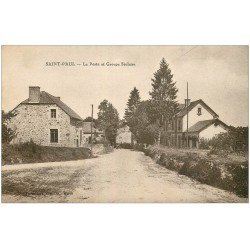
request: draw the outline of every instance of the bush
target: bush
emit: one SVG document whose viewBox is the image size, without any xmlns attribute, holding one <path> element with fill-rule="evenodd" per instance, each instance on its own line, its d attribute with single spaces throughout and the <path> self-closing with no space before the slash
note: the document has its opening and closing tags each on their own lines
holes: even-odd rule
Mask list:
<svg viewBox="0 0 250 250">
<path fill-rule="evenodd" d="M 132 143 L 121 143 L 117 146 L 120 148 L 127 149 L 132 149 L 133 148 L 131 144 Z"/>
<path fill-rule="evenodd" d="M 234 162 L 231 160 L 227 161 L 223 160 L 219 160 L 209 155 L 200 155 L 195 152 L 192 153 L 179 150 L 174 150 L 162 147 L 150 146 L 145 150 L 145 154 L 156 160 L 157 163 L 169 169 L 177 172 L 182 175 L 185 175 L 205 184 L 231 191 L 242 197 L 248 197 L 248 161 L 244 162 Z M 225 159 L 225 157 L 223 158 L 224 150 L 210 150 L 211 153 L 221 154 L 221 158 Z"/>
<path fill-rule="evenodd" d="M 8 128 L 8 123 L 11 119 L 17 115 L 17 113 L 15 112 L 9 112 L 5 113 L 2 109 L 2 139 L 2 143 L 9 143 L 15 138 L 16 134 L 16 132 L 9 127 Z"/>
<path fill-rule="evenodd" d="M 215 149 L 211 149 L 207 154 L 207 156 L 216 155 L 223 157 L 226 157 L 229 153 L 229 152 L 225 150 L 219 149 L 213 148 Z"/>
<path fill-rule="evenodd" d="M 210 142 L 209 144 L 210 140 L 202 138 L 201 138 L 199 142 L 199 148 L 202 149 L 210 149 L 211 147 Z"/>
<path fill-rule="evenodd" d="M 134 144 L 133 149 L 137 151 L 139 151 L 146 152 L 146 148 L 144 144 L 142 143 L 136 143 L 138 144 Z"/>
<path fill-rule="evenodd" d="M 231 164 L 227 169 L 228 172 L 231 176 L 230 180 L 227 182 L 227 186 L 225 186 L 225 188 L 231 191 L 234 190 L 238 196 L 248 197 L 248 181 L 249 183 L 248 176 L 248 162 L 244 163 L 246 164 Z"/>
<path fill-rule="evenodd" d="M 234 127 L 230 126 L 229 131 L 225 133 L 221 133 L 209 140 L 207 139 L 200 139 L 200 142 L 199 147 L 202 149 L 211 149 L 220 150 L 228 152 L 233 152 L 231 151 L 238 152 L 247 152 L 248 150 L 248 127 Z"/>
<path fill-rule="evenodd" d="M 6 144 L 2 144 L 2 159 L 3 165 L 9 164 L 28 163 L 48 162 L 59 161 L 64 161 L 84 159 L 91 157 L 90 150 L 86 148 L 78 148 L 56 147 L 49 147 L 37 145 L 33 141 L 29 142 L 13 145 L 5 143 Z"/>
<path fill-rule="evenodd" d="M 159 156 L 161 157 L 157 160 L 157 163 L 161 165 L 166 166 L 167 156 L 165 153 L 163 153 Z"/>
<path fill-rule="evenodd" d="M 108 143 L 104 143 L 103 146 L 103 152 L 104 154 L 109 153 L 113 151 L 113 146 L 112 146 Z"/>
<path fill-rule="evenodd" d="M 218 183 L 221 179 L 221 172 L 219 168 L 215 166 L 214 165 L 213 163 L 209 162 L 204 159 L 200 159 L 196 164 L 189 164 L 186 175 L 195 179 L 202 183 L 208 184 L 214 186 L 218 186 Z"/>
</svg>

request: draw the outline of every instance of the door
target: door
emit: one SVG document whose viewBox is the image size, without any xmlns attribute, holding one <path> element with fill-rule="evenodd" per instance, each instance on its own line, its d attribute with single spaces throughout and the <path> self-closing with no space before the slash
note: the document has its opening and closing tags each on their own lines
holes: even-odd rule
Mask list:
<svg viewBox="0 0 250 250">
<path fill-rule="evenodd" d="M 197 139 L 192 139 L 192 148 L 197 148 Z"/>
<path fill-rule="evenodd" d="M 181 139 L 182 139 L 181 135 L 178 135 L 178 148 L 181 148 Z"/>
</svg>

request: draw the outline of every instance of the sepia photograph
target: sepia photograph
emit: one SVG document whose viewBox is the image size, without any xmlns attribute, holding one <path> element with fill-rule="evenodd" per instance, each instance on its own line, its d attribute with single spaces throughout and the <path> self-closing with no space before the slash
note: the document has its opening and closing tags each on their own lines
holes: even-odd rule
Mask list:
<svg viewBox="0 0 250 250">
<path fill-rule="evenodd" d="M 77 46 L 18 46 L 2 45 L 2 136 L 1 203 L 249 203 L 248 157 L 249 85 L 249 47 L 237 45 L 217 46 L 196 45 L 170 46 L 129 46 L 125 45 L 115 46 Z"/>
</svg>

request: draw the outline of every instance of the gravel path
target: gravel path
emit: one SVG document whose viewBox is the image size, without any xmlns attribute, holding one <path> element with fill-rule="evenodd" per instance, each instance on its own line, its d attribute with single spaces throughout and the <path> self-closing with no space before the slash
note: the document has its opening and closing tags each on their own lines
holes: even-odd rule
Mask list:
<svg viewBox="0 0 250 250">
<path fill-rule="evenodd" d="M 11 166 L 4 166 L 2 169 L 2 202 L 247 202 L 247 199 L 240 198 L 233 194 L 207 185 L 201 184 L 185 176 L 181 176 L 155 163 L 151 158 L 147 157 L 142 153 L 123 149 L 119 149 L 110 154 L 102 155 L 97 158 L 85 160 L 67 162 L 51 163 L 30 164 Z"/>
</svg>

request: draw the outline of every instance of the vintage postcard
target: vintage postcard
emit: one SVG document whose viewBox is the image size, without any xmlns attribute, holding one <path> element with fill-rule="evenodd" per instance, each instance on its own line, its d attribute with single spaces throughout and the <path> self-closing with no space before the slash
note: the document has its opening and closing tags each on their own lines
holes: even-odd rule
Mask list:
<svg viewBox="0 0 250 250">
<path fill-rule="evenodd" d="M 3 203 L 125 203 L 205 203 L 209 202 L 242 203 L 248 202 L 248 116 L 249 46 L 203 46 L 192 46 L 2 46 L 2 190 L 1 199 Z"/>
</svg>

